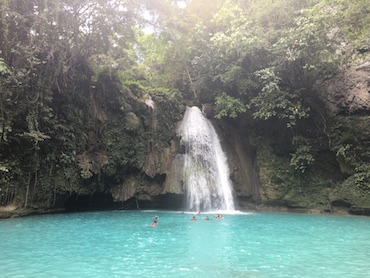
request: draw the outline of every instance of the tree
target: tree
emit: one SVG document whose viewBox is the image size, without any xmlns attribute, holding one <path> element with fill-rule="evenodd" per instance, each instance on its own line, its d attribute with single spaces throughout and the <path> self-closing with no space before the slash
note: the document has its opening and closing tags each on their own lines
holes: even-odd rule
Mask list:
<svg viewBox="0 0 370 278">
<path fill-rule="evenodd" d="M 96 125 L 97 115 L 92 108 L 100 106 L 95 101 L 96 96 L 92 90 L 95 75 L 93 65 L 98 56 L 112 57 L 121 63 L 120 68 L 132 67 L 132 60 L 126 54 L 135 40 L 134 31 L 141 17 L 139 11 L 146 2 L 137 0 L 121 1 L 85 0 L 81 1 L 73 0 L 54 1 L 48 0 L 2 0 L 0 12 L 0 49 L 1 123 L 0 164 L 6 175 L 0 182 L 0 189 L 12 188 L 18 194 L 13 198 L 20 198 L 26 207 L 36 201 L 53 203 L 57 192 L 80 190 L 83 183 L 79 178 L 76 157 L 98 141 Z M 113 68 L 112 59 L 105 59 L 106 67 Z"/>
</svg>

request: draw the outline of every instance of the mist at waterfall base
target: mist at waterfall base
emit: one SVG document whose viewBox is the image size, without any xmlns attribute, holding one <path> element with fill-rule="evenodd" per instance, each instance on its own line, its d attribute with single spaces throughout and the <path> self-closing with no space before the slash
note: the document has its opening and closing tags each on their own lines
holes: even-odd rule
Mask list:
<svg viewBox="0 0 370 278">
<path fill-rule="evenodd" d="M 232 184 L 229 178 L 229 169 L 227 163 L 227 159 L 222 149 L 219 138 L 213 126 L 198 107 L 188 107 L 177 133 L 181 138 L 181 143 L 185 148 L 184 176 L 183 180 L 186 193 L 188 211 L 221 211 L 226 212 L 235 210 L 232 191 Z"/>
<path fill-rule="evenodd" d="M 166 277 L 229 278 L 241 277 L 256 278 L 303 277 L 307 278 L 334 277 L 348 278 L 369 277 L 370 271 L 370 218 L 295 214 L 242 213 L 224 215 L 224 219 L 217 219 L 209 214 L 211 220 L 204 220 L 205 214 L 198 216 L 196 221 L 191 221 L 192 214 L 164 211 L 106 211 L 33 216 L 22 218 L 0 220 L 0 277 L 4 278 L 25 277 L 29 278 L 70 277 L 88 278 L 119 277 L 162 278 Z M 151 227 L 154 215 L 159 215 L 157 227 Z"/>
</svg>

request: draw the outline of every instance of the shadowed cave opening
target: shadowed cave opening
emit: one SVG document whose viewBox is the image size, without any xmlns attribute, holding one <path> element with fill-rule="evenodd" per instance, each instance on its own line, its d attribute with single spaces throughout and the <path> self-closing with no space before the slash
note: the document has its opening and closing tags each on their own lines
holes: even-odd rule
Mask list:
<svg viewBox="0 0 370 278">
<path fill-rule="evenodd" d="M 113 200 L 111 193 L 101 192 L 97 192 L 92 194 L 86 195 L 71 194 L 68 198 L 64 203 L 64 208 L 66 212 L 92 211 L 109 210 L 135 210 L 139 209 L 152 210 L 184 210 L 185 205 L 185 201 L 183 195 L 172 194 L 168 194 L 156 196 L 152 196 L 150 200 L 140 200 L 135 198 L 131 198 L 124 202 L 117 202 Z"/>
<path fill-rule="evenodd" d="M 100 192 L 94 192 L 96 193 L 85 195 L 80 195 L 75 193 L 71 194 L 68 198 L 64 203 L 64 208 L 66 212 L 90 211 L 105 210 L 109 210 L 118 209 L 120 205 L 119 203 L 113 201 L 112 195 L 110 193 Z"/>
<path fill-rule="evenodd" d="M 185 207 L 185 199 L 183 195 L 171 194 L 165 194 L 163 195 L 153 196 L 152 195 L 151 200 L 138 200 L 137 204 L 140 209 L 144 209 L 146 210 L 150 209 L 159 210 L 170 210 L 183 211 Z M 132 208 L 137 209 L 136 205 Z"/>
</svg>

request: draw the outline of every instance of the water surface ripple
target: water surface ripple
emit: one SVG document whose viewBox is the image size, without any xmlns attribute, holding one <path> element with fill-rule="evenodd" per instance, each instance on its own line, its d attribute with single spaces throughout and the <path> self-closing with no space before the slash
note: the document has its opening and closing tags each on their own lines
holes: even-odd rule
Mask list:
<svg viewBox="0 0 370 278">
<path fill-rule="evenodd" d="M 35 216 L 15 219 L 0 220 L 0 277 L 183 277 L 259 277 L 273 278 L 278 277 L 370 277 L 370 218 L 293 214 L 264 214 L 252 213 L 229 215 L 224 215 L 224 219 L 216 219 L 210 214 L 211 221 L 204 220 L 205 214 L 197 217 L 198 221 L 190 221 L 192 214 L 175 212 L 153 211 L 113 211 Z M 153 215 L 160 215 L 157 227 L 151 227 Z"/>
</svg>

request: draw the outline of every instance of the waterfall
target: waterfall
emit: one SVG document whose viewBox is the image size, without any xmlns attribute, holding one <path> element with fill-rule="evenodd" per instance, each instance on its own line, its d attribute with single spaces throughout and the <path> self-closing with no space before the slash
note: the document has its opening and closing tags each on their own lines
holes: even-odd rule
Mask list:
<svg viewBox="0 0 370 278">
<path fill-rule="evenodd" d="M 181 143 L 185 148 L 184 176 L 183 179 L 187 197 L 187 209 L 190 211 L 231 211 L 235 210 L 232 192 L 232 185 L 229 176 L 229 169 L 227 163 L 227 159 L 223 151 L 217 134 L 210 121 L 206 118 L 198 107 L 188 107 L 178 130 L 178 135 L 181 136 Z"/>
</svg>

